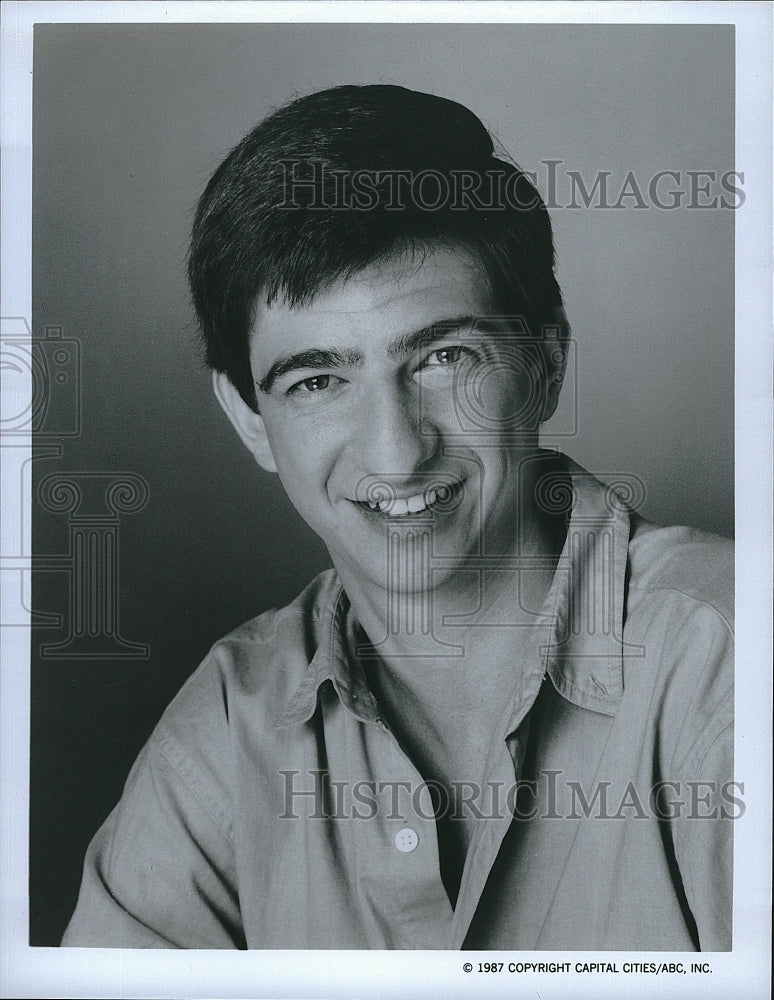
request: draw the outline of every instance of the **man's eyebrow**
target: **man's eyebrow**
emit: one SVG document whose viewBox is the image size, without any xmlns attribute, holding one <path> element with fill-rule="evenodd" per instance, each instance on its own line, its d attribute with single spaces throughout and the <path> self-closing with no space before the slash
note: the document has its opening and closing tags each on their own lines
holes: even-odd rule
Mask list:
<svg viewBox="0 0 774 1000">
<path fill-rule="evenodd" d="M 441 320 L 413 332 L 396 338 L 388 347 L 388 355 L 397 360 L 403 360 L 418 350 L 440 340 L 444 339 L 462 329 L 470 328 L 475 325 L 479 317 L 472 315 L 465 315 Z"/>
<path fill-rule="evenodd" d="M 331 349 L 313 348 L 279 359 L 273 363 L 265 376 L 256 382 L 257 388 L 264 394 L 269 393 L 279 378 L 291 372 L 302 370 L 318 370 L 330 368 L 361 367 L 364 361 L 364 356 L 362 352 L 350 349 Z"/>
</svg>

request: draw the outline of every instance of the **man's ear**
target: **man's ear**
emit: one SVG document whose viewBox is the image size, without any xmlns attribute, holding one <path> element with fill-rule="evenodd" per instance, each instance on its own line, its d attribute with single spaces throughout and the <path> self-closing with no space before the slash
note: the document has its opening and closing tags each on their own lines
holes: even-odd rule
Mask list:
<svg viewBox="0 0 774 1000">
<path fill-rule="evenodd" d="M 549 420 L 556 410 L 563 382 L 569 345 L 570 328 L 564 310 L 561 308 L 556 310 L 554 325 L 544 328 L 541 346 L 543 353 L 543 369 L 546 381 L 541 423 Z"/>
<path fill-rule="evenodd" d="M 277 469 L 268 439 L 262 417 L 245 403 L 238 391 L 223 372 L 213 371 L 212 379 L 215 396 L 242 440 L 258 464 L 267 471 L 276 473 Z"/>
</svg>

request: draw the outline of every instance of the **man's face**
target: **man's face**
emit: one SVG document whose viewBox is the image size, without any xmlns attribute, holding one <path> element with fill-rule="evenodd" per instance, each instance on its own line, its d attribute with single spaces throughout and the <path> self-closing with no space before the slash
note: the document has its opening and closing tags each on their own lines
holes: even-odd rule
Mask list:
<svg viewBox="0 0 774 1000">
<path fill-rule="evenodd" d="M 305 307 L 258 303 L 251 338 L 251 363 L 264 430 L 276 470 L 293 505 L 326 545 L 336 566 L 347 581 L 383 586 L 397 584 L 389 569 L 388 535 L 429 530 L 436 564 L 431 587 L 460 570 L 465 556 L 511 552 L 516 541 L 520 462 L 536 451 L 540 407 L 535 405 L 536 379 L 524 357 L 522 336 L 516 349 L 507 323 L 479 322 L 492 314 L 489 288 L 481 269 L 460 251 L 438 249 L 419 262 L 390 258 L 330 287 Z"/>
</svg>

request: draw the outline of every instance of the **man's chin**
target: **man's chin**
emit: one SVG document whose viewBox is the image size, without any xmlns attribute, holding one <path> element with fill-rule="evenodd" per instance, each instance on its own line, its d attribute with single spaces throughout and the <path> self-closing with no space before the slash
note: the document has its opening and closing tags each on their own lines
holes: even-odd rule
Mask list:
<svg viewBox="0 0 774 1000">
<path fill-rule="evenodd" d="M 457 568 L 452 566 L 432 566 L 431 561 L 431 550 L 428 538 L 426 546 L 421 544 L 422 539 L 418 538 L 402 537 L 398 543 L 391 546 L 390 558 L 374 558 L 370 563 L 354 562 L 351 558 L 341 559 L 331 552 L 334 565 L 351 598 L 361 593 L 381 594 L 387 607 L 390 603 L 399 603 L 407 608 L 416 606 L 418 614 L 428 612 L 420 606 L 426 603 L 428 608 L 435 594 L 452 587 L 463 590 L 463 582 Z"/>
</svg>

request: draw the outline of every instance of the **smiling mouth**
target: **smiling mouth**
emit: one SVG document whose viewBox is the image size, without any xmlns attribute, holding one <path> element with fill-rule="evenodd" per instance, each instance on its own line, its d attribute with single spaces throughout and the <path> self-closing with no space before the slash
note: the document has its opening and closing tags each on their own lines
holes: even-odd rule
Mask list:
<svg viewBox="0 0 774 1000">
<path fill-rule="evenodd" d="M 366 501 L 353 501 L 360 509 L 368 513 L 396 518 L 402 518 L 437 510 L 448 505 L 451 500 L 459 495 L 462 489 L 462 483 L 440 485 L 404 498 L 394 497 L 378 498 Z"/>
</svg>

